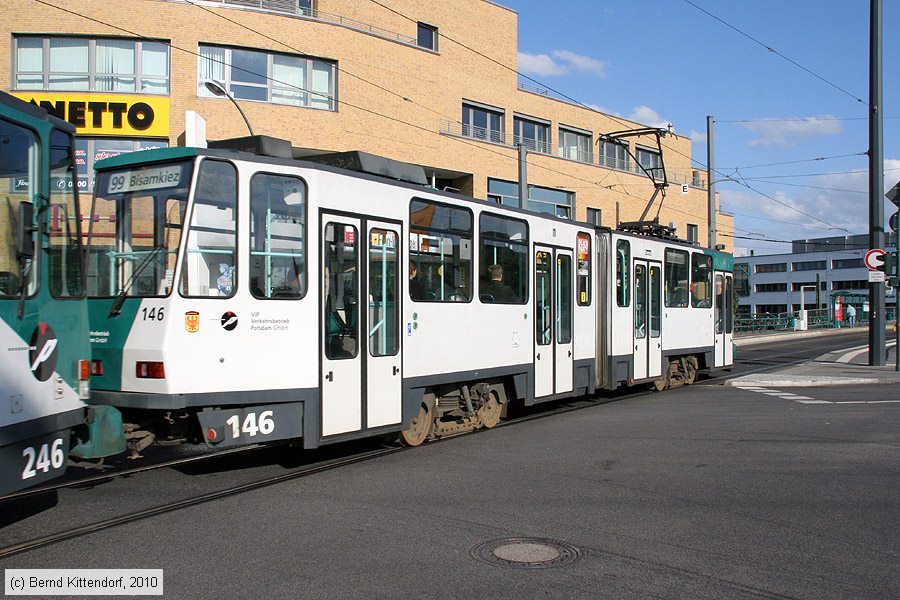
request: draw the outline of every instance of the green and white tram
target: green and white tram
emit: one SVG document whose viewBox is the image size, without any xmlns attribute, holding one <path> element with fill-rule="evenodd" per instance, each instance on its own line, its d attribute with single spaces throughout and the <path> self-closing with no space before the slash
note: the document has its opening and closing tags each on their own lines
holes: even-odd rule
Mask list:
<svg viewBox="0 0 900 600">
<path fill-rule="evenodd" d="M 83 256 L 73 139 L 74 127 L 51 116 L 39 108 L 0 91 L 0 496 L 63 475 L 72 446 L 81 445 L 81 455 L 95 457 L 103 453 L 89 441 L 88 413 L 90 352 L 86 302 L 84 298 Z M 117 432 L 113 423 L 112 436 L 123 441 L 120 425 Z M 110 453 L 125 448 L 114 441 Z"/>
</svg>

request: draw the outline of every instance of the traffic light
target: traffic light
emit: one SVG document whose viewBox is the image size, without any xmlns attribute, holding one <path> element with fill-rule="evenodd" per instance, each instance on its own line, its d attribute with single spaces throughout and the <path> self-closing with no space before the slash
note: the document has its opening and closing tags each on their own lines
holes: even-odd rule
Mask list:
<svg viewBox="0 0 900 600">
<path fill-rule="evenodd" d="M 885 273 L 885 281 L 887 285 L 894 287 L 900 287 L 900 277 L 898 277 L 898 255 L 897 251 L 891 251 L 874 257 L 875 263 L 881 263 L 876 265 L 875 270 Z"/>
<path fill-rule="evenodd" d="M 880 264 L 876 264 L 875 270 L 885 273 L 885 277 L 891 277 L 896 273 L 897 253 L 895 252 L 885 252 L 874 257 L 875 262 Z"/>
</svg>

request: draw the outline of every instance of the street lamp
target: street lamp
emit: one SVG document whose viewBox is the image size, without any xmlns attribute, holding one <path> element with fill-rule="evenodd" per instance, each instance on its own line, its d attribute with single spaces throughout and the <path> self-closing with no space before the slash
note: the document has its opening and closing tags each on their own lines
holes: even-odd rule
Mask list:
<svg viewBox="0 0 900 600">
<path fill-rule="evenodd" d="M 248 119 L 244 112 L 231 94 L 227 92 L 223 84 L 213 80 L 206 80 L 204 83 L 206 89 L 216 96 L 222 97 L 223 96 L 228 98 L 232 102 L 239 112 L 248 128 L 251 136 L 255 135 Z"/>
</svg>

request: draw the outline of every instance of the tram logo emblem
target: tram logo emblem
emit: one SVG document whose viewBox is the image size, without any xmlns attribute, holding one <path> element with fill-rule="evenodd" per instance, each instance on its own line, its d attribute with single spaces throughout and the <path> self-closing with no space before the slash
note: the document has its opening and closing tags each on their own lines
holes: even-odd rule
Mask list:
<svg viewBox="0 0 900 600">
<path fill-rule="evenodd" d="M 221 320 L 221 324 L 223 328 L 227 331 L 231 331 L 235 329 L 238 323 L 238 318 L 236 314 L 230 311 L 227 311 L 222 315 Z"/>
<path fill-rule="evenodd" d="M 56 367 L 58 355 L 58 339 L 52 327 L 47 322 L 40 322 L 32 333 L 29 350 L 29 358 L 31 371 L 36 379 L 41 382 L 46 381 L 51 377 Z"/>
<path fill-rule="evenodd" d="M 198 332 L 200 328 L 200 319 L 199 312 L 195 311 L 189 311 L 185 313 L 185 328 L 187 332 L 194 333 Z"/>
</svg>

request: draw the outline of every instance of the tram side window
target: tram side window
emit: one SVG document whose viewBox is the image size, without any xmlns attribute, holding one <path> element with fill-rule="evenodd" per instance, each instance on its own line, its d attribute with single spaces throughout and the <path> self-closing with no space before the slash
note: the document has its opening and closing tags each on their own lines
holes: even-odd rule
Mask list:
<svg viewBox="0 0 900 600">
<path fill-rule="evenodd" d="M 618 240 L 616 248 L 616 289 L 617 305 L 621 307 L 626 307 L 630 305 L 630 243 L 625 240 Z"/>
<path fill-rule="evenodd" d="M 712 257 L 701 253 L 693 253 L 691 265 L 691 306 L 695 308 L 710 308 L 712 305 Z"/>
<path fill-rule="evenodd" d="M 472 278 L 471 271 L 473 235 L 473 216 L 471 211 L 441 203 L 417 199 L 410 202 L 410 238 L 409 242 L 410 264 L 409 296 L 412 300 L 424 302 L 469 302 L 472 296 Z"/>
<path fill-rule="evenodd" d="M 0 157 L 3 163 L 3 168 L 0 172 L 0 187 L 3 191 L 5 201 L 0 207 L 0 297 L 17 297 L 24 293 L 31 296 L 36 290 L 36 269 L 31 266 L 31 259 L 20 261 L 16 250 L 18 233 L 26 229 L 18 227 L 18 220 L 22 214 L 19 208 L 21 203 L 34 201 L 37 195 L 37 187 L 39 179 L 37 172 L 38 147 L 35 135 L 30 131 L 0 118 Z M 24 276 L 29 279 L 22 290 Z M 36 240 L 35 233 L 31 233 L 32 241 Z M 33 214 L 37 213 L 36 206 Z"/>
<path fill-rule="evenodd" d="M 524 304 L 528 298 L 528 228 L 526 222 L 486 213 L 480 215 L 480 257 L 479 280 L 479 298 L 482 303 L 511 304 Z"/>
<path fill-rule="evenodd" d="M 665 252 L 665 307 L 687 307 L 689 296 L 689 259 L 687 251 L 677 250 L 669 248 Z"/>
<path fill-rule="evenodd" d="M 84 294 L 84 284 L 80 226 L 80 211 L 77 205 L 75 164 L 73 153 L 73 141 L 70 136 L 60 131 L 54 130 L 51 135 L 50 156 L 49 160 L 51 185 L 50 192 L 50 210 L 47 216 L 50 247 L 48 254 L 48 282 L 52 295 L 59 297 L 78 297 Z"/>
<path fill-rule="evenodd" d="M 226 161 L 205 160 L 200 166 L 183 265 L 179 292 L 186 297 L 231 297 L 235 294 L 236 270 L 236 225 L 237 177 L 235 167 Z"/>
<path fill-rule="evenodd" d="M 259 173 L 252 177 L 250 187 L 251 228 L 249 277 L 251 294 L 257 298 L 279 298 L 294 299 L 304 297 L 307 288 L 305 247 L 306 205 L 306 187 L 304 182 L 296 177 Z"/>
<path fill-rule="evenodd" d="M 576 246 L 577 250 L 577 302 L 579 306 L 583 306 L 590 305 L 591 301 L 591 239 L 589 234 L 583 233 L 578 233 Z"/>
</svg>

